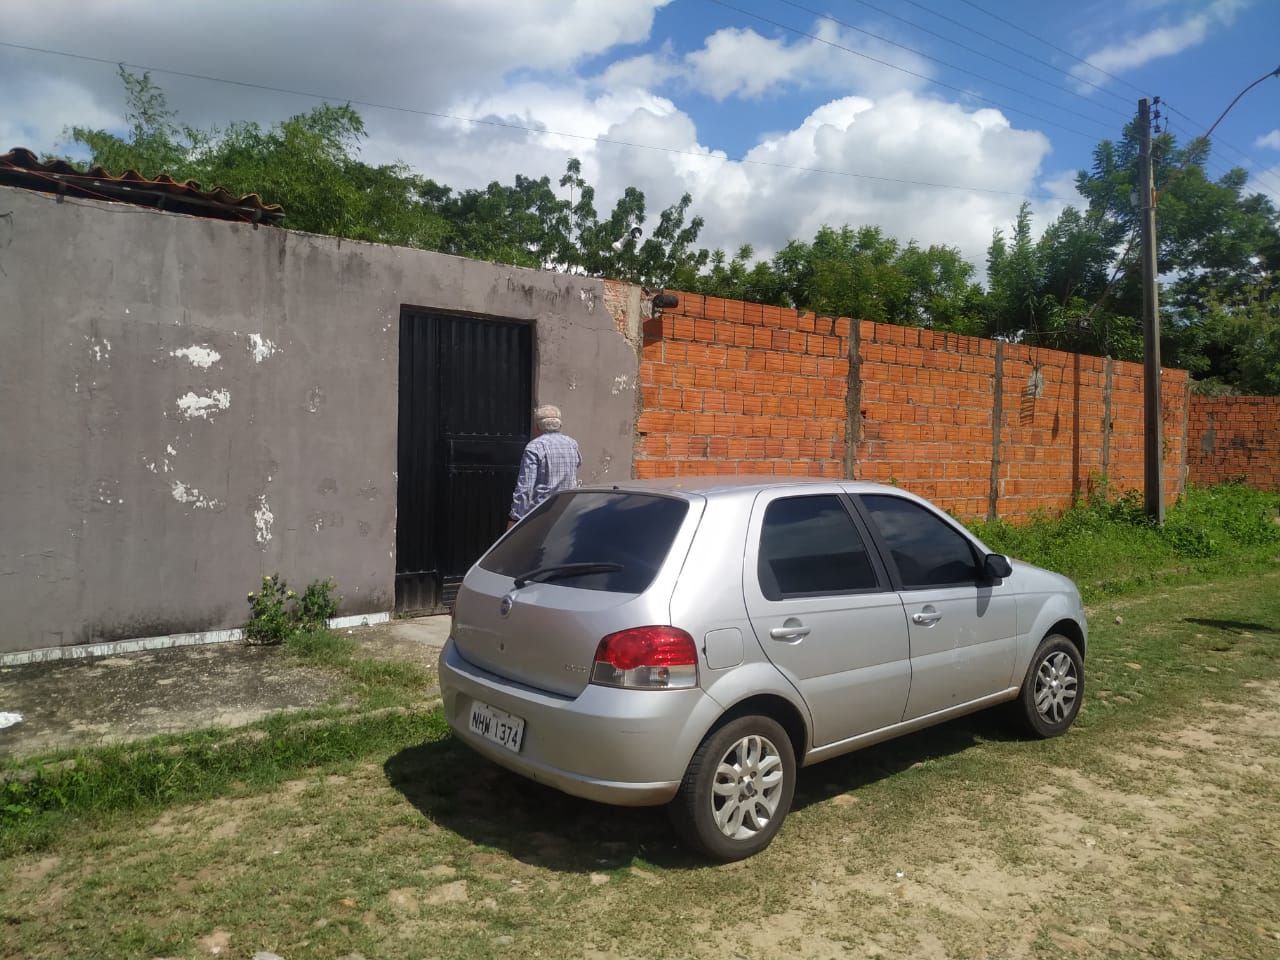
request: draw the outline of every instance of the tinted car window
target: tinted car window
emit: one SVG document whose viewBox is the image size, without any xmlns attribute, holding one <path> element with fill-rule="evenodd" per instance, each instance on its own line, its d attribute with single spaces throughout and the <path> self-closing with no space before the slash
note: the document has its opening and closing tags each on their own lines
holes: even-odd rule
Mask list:
<svg viewBox="0 0 1280 960">
<path fill-rule="evenodd" d="M 547 567 L 583 563 L 618 563 L 620 570 L 559 577 L 554 581 L 564 586 L 627 593 L 641 593 L 648 587 L 662 565 L 688 510 L 688 503 L 680 499 L 631 493 L 585 492 L 560 494 L 542 504 L 480 561 L 481 568 L 515 578 Z"/>
<path fill-rule="evenodd" d="M 873 523 L 888 548 L 905 586 L 910 588 L 977 582 L 980 578 L 974 551 L 965 537 L 939 517 L 915 503 L 902 498 L 886 495 L 865 495 L 861 499 Z"/>
<path fill-rule="evenodd" d="M 858 531 L 837 495 L 822 495 L 778 499 L 769 504 L 764 515 L 757 567 L 762 592 L 767 599 L 776 601 L 792 597 L 845 593 L 876 587 L 876 576 Z"/>
</svg>

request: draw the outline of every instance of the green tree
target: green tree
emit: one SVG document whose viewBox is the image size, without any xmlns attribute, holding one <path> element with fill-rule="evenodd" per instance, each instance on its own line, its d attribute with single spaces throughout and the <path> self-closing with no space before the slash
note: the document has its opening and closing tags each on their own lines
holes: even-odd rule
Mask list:
<svg viewBox="0 0 1280 960">
<path fill-rule="evenodd" d="M 1243 285 L 1239 291 L 1221 297 L 1215 293 L 1208 297 L 1205 307 L 1212 321 L 1211 328 L 1221 332 L 1219 341 L 1211 344 L 1209 348 L 1219 356 L 1219 372 L 1205 378 L 1210 388 L 1228 386 L 1238 392 L 1249 394 L 1280 395 L 1280 272 L 1270 271 Z"/>
<path fill-rule="evenodd" d="M 894 265 L 906 280 L 903 298 L 893 306 L 893 322 L 971 335 L 984 335 L 983 314 L 984 295 L 980 287 L 973 282 L 974 266 L 963 258 L 957 249 L 944 245 L 933 245 L 922 249 L 912 242 L 899 253 Z"/>
<path fill-rule="evenodd" d="M 122 138 L 102 130 L 73 126 L 65 133 L 68 139 L 88 148 L 91 156 L 90 165 L 98 165 L 117 175 L 130 169 L 150 178 L 166 173 L 178 179 L 187 179 L 180 174 L 190 168 L 189 159 L 201 138 L 198 132 L 178 125 L 175 112 L 170 109 L 162 89 L 152 81 L 149 71 L 138 77 L 120 64 L 117 71 L 126 92 L 126 120 L 128 139 Z"/>
<path fill-rule="evenodd" d="M 855 229 L 847 225 L 838 229 L 824 225 L 810 242 L 791 240 L 769 261 L 750 262 L 755 252 L 746 244 L 729 260 L 721 249 L 711 253 L 708 271 L 698 277 L 692 288 L 695 292 L 885 322 L 975 334 L 982 333 L 982 291 L 972 280 L 974 269 L 955 248 L 939 245 L 922 248 L 913 242 L 904 247 L 874 226 Z"/>
<path fill-rule="evenodd" d="M 791 307 L 796 306 L 788 294 L 786 276 L 769 261 L 761 260 L 753 264 L 754 250 L 750 244 L 743 244 L 730 259 L 721 248 L 712 251 L 708 259 L 708 270 L 685 281 L 684 289 L 712 296 L 770 305 Z"/>
<path fill-rule="evenodd" d="M 1141 359 L 1141 336 L 1139 320 L 1115 309 L 1115 301 L 1108 294 L 1110 266 L 1117 255 L 1110 243 L 1119 233 L 1093 213 L 1082 213 L 1070 207 L 1063 211 L 1038 240 L 1034 240 L 1030 204 L 1023 203 L 1008 240 L 998 228 L 988 251 L 988 293 L 985 304 L 987 334 L 1021 340 L 1033 345 L 1133 360 Z M 1135 280 L 1124 274 L 1120 279 L 1129 284 Z"/>
<path fill-rule="evenodd" d="M 264 129 L 255 123 L 234 123 L 225 130 L 202 131 L 179 125 L 160 88 L 145 73 L 140 77 L 120 68 L 128 99 L 127 136 L 75 126 L 68 133 L 70 141 L 89 149 L 89 165 L 101 165 L 115 174 L 131 169 L 151 178 L 163 174 L 240 194 L 258 194 L 265 202 L 282 204 L 289 228 L 358 239 L 433 247 L 443 234 L 443 223 L 418 199 L 423 182 L 401 165 L 370 166 L 357 159 L 359 145 L 366 135 L 362 119 L 351 106 L 325 104 Z"/>
<path fill-rule="evenodd" d="M 1152 139 L 1153 176 L 1157 187 L 1157 260 L 1163 281 L 1160 292 L 1163 363 L 1189 368 L 1193 375 L 1229 383 L 1240 369 L 1232 339 L 1241 331 L 1224 325 L 1229 312 L 1222 305 L 1238 302 L 1262 271 L 1280 268 L 1280 225 L 1275 207 L 1264 195 L 1247 193 L 1247 172 L 1233 169 L 1214 181 L 1205 172 L 1210 144 L 1200 138 L 1181 148 L 1167 131 Z M 1077 188 L 1089 200 L 1089 214 L 1098 222 L 1100 233 L 1117 247 L 1138 228 L 1138 142 L 1135 124 L 1129 124 L 1118 142 L 1104 141 L 1095 149 L 1092 170 L 1078 173 Z M 1112 294 L 1116 315 L 1141 316 L 1141 286 L 1131 272 Z M 1243 315 L 1256 318 L 1257 314 L 1246 310 Z"/>
</svg>

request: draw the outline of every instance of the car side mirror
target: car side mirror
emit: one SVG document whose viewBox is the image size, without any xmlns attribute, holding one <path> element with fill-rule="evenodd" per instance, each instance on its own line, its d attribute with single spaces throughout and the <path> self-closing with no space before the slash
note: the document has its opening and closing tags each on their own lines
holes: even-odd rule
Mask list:
<svg viewBox="0 0 1280 960">
<path fill-rule="evenodd" d="M 1012 565 L 1007 557 L 997 554 L 988 554 L 985 558 L 983 566 L 984 573 L 989 581 L 1002 580 L 1012 574 Z"/>
</svg>

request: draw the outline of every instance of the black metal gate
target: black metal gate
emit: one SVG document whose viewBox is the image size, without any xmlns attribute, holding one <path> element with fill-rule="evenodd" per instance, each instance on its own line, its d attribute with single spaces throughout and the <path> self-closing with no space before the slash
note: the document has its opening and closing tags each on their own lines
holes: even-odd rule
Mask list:
<svg viewBox="0 0 1280 960">
<path fill-rule="evenodd" d="M 531 427 L 532 326 L 524 323 L 440 314 L 404 307 L 400 319 L 396 609 L 402 612 L 433 612 L 451 603 L 464 573 L 505 528 L 520 457 Z"/>
</svg>

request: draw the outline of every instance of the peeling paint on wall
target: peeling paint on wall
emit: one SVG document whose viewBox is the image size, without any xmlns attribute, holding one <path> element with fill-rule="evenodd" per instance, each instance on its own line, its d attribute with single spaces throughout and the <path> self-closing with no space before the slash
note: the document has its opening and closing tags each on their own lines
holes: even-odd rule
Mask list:
<svg viewBox="0 0 1280 960">
<path fill-rule="evenodd" d="M 187 419 L 197 418 L 208 419 L 211 413 L 225 411 L 230 406 L 230 393 L 226 390 L 215 390 L 209 397 L 198 396 L 192 391 L 177 400 L 177 405 L 183 416 Z"/>
<path fill-rule="evenodd" d="M 274 354 L 278 348 L 271 340 L 267 339 L 257 333 L 248 335 L 249 341 L 249 350 L 252 355 L 255 362 L 260 363 Z"/>
<path fill-rule="evenodd" d="M 170 456 L 176 456 L 176 451 L 170 443 L 166 447 L 166 455 L 158 460 L 147 460 L 144 456 L 143 463 L 147 470 L 154 474 L 159 474 L 162 470 L 165 474 L 172 472 Z"/>
<path fill-rule="evenodd" d="M 98 338 L 86 335 L 84 339 L 90 343 L 90 352 L 96 362 L 100 362 L 104 360 L 109 360 L 111 348 L 110 342 L 104 338 Z"/>
<path fill-rule="evenodd" d="M 193 346 L 172 351 L 169 356 L 176 357 L 184 357 L 194 366 L 206 369 L 221 359 L 221 355 L 216 351 L 206 346 L 192 345 Z"/>
<path fill-rule="evenodd" d="M 625 390 L 632 389 L 634 385 L 630 377 L 624 374 L 616 376 L 610 393 L 615 396 Z"/>
<path fill-rule="evenodd" d="M 264 545 L 270 541 L 272 537 L 271 531 L 274 518 L 267 502 L 265 494 L 258 496 L 258 506 L 254 512 L 254 517 L 256 532 L 256 541 L 260 544 Z"/>
<path fill-rule="evenodd" d="M 317 533 L 324 529 L 331 528 L 341 528 L 344 524 L 344 519 L 342 513 L 334 511 L 329 512 L 316 512 L 311 515 L 311 524 Z"/>
<path fill-rule="evenodd" d="M 125 502 L 119 491 L 119 484 L 112 480 L 99 480 L 95 485 L 93 498 L 96 502 L 108 505 L 119 505 Z"/>
<path fill-rule="evenodd" d="M 585 288 L 580 291 L 580 299 L 585 306 L 588 312 L 593 312 L 596 305 L 596 298 L 593 292 Z"/>
<path fill-rule="evenodd" d="M 221 502 L 215 499 L 207 498 L 196 488 L 188 486 L 180 481 L 174 481 L 171 485 L 171 491 L 174 499 L 181 503 L 191 505 L 197 508 L 215 510 L 222 506 Z"/>
</svg>

